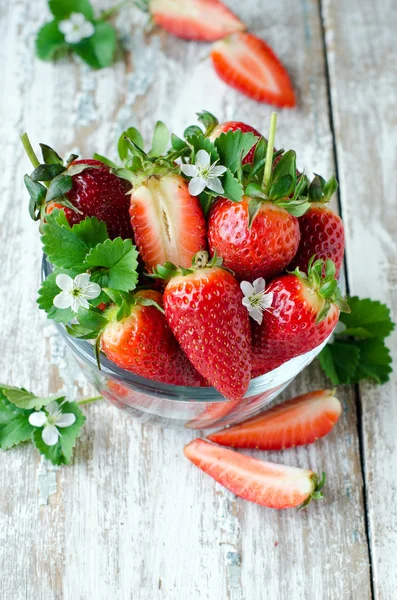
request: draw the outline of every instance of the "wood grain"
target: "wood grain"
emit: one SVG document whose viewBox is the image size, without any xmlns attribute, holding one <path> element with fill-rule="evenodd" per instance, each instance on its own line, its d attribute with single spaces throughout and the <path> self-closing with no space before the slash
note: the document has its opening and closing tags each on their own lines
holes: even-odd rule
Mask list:
<svg viewBox="0 0 397 600">
<path fill-rule="evenodd" d="M 369 562 L 365 526 L 354 392 L 340 389 L 344 410 L 335 432 L 312 447 L 265 455 L 268 459 L 328 472 L 327 498 L 304 512 L 275 512 L 239 500 L 185 461 L 181 449 L 195 433 L 173 429 L 163 430 L 136 422 L 107 404 L 90 405 L 86 410 L 88 422 L 77 448 L 73 466 L 57 470 L 57 489 L 46 506 L 40 505 L 45 469 L 33 448 L 22 447 L 0 455 L 0 588 L 5 599 L 62 599 L 207 600 L 363 599 L 370 598 Z M 35 145 L 42 140 L 65 154 L 76 149 L 87 155 L 95 151 L 112 155 L 116 135 L 128 125 L 139 126 L 148 139 L 156 119 L 165 119 L 178 134 L 194 119 L 194 112 L 206 108 L 225 120 L 235 118 L 266 130 L 271 108 L 249 101 L 217 80 L 207 60 L 208 46 L 183 42 L 160 32 L 144 33 L 142 16 L 128 9 L 117 20 L 129 51 L 113 68 L 96 73 L 76 61 L 63 60 L 55 65 L 38 62 L 32 55 L 33 36 L 44 18 L 41 4 L 18 0 L 1 8 L 0 82 L 0 131 L 4 160 L 0 183 L 3 206 L 0 231 L 3 266 L 1 282 L 1 379 L 43 393 L 61 389 L 72 397 L 90 393 L 63 346 L 34 303 L 39 280 L 40 246 L 34 224 L 29 220 L 22 176 L 29 168 L 18 141 L 18 133 L 27 128 Z M 297 149 L 300 167 L 330 175 L 334 168 L 319 9 L 316 0 L 293 3 L 283 0 L 260 1 L 241 2 L 228 2 L 255 33 L 266 38 L 288 67 L 298 91 L 299 106 L 296 111 L 280 111 L 277 143 Z M 315 365 L 297 378 L 283 397 L 327 385 Z"/>
<path fill-rule="evenodd" d="M 395 33 L 397 26 L 397 14 L 392 0 L 382 3 L 382 7 L 375 7 L 372 2 L 352 0 L 348 5 L 342 1 L 325 0 L 324 5 L 324 17 L 329 64 L 343 215 L 347 230 L 348 244 L 348 269 L 351 292 L 388 302 L 395 322 L 397 318 L 397 209 L 395 194 L 397 165 L 397 115 L 396 111 L 397 67 L 395 59 Z M 360 385 L 363 445 L 375 596 L 381 600 L 395 597 L 397 585 L 397 571 L 395 557 L 397 538 L 396 472 L 397 468 L 397 438 L 396 434 L 397 412 L 397 376 L 395 371 L 389 383 L 381 387 Z M 397 335 L 395 331 L 388 341 L 395 365 L 397 356 Z"/>
</svg>

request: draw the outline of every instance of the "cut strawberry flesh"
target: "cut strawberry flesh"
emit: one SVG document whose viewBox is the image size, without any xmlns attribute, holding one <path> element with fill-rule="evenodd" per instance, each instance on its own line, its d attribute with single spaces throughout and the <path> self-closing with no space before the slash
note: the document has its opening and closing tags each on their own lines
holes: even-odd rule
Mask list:
<svg viewBox="0 0 397 600">
<path fill-rule="evenodd" d="M 171 262 L 177 266 L 190 267 L 193 255 L 206 247 L 206 228 L 204 216 L 198 198 L 189 195 L 186 181 L 177 175 L 169 175 L 159 178 L 153 176 L 144 184 L 133 190 L 131 197 L 130 211 L 131 221 L 139 251 L 147 269 L 151 271 L 156 265 Z"/>
<path fill-rule="evenodd" d="M 184 448 L 184 454 L 194 464 L 236 495 L 250 501 L 272 508 L 279 509 L 297 507 L 310 497 L 315 488 L 314 475 L 313 471 L 263 461 L 223 448 L 197 438 Z"/>
<path fill-rule="evenodd" d="M 174 35 L 181 38 L 208 42 L 215 41 L 232 33 L 238 31 L 243 31 L 245 26 L 223 3 L 218 0 L 151 0 L 150 5 L 150 10 L 155 23 Z"/>
<path fill-rule="evenodd" d="M 257 101 L 267 102 L 282 107 L 292 107 L 296 104 L 294 92 L 287 72 L 271 48 L 262 40 L 251 34 L 240 32 L 232 35 L 215 43 L 212 50 L 211 55 L 214 67 L 219 77 L 231 86 Z"/>
<path fill-rule="evenodd" d="M 341 405 L 338 399 L 334 396 L 332 391 L 326 390 L 319 390 L 298 397 L 292 400 L 283 403 L 267 411 L 244 422 L 208 436 L 211 441 L 223 445 L 242 448 L 258 448 L 264 450 L 277 450 L 312 443 L 319 438 L 328 434 L 338 420 L 341 413 Z"/>
</svg>

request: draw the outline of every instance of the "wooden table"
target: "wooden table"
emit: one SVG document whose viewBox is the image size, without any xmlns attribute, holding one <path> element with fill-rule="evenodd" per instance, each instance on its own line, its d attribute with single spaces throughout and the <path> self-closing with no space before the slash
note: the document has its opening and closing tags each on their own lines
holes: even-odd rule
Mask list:
<svg viewBox="0 0 397 600">
<path fill-rule="evenodd" d="M 237 499 L 187 462 L 181 449 L 195 434 L 143 425 L 103 402 L 86 407 L 88 422 L 76 449 L 73 466 L 57 470 L 41 460 L 33 447 L 21 447 L 0 455 L 0 593 L 2 600 L 37 599 L 132 600 L 335 600 L 378 598 L 388 600 L 397 598 L 396 542 L 397 538 L 397 375 L 387 385 L 338 389 L 344 410 L 335 432 L 312 446 L 269 455 L 271 460 L 327 471 L 326 498 L 301 513 L 272 511 Z M 231 91 L 215 76 L 207 59 L 209 47 L 172 38 L 164 32 L 143 33 L 143 17 L 134 9 L 126 9 L 116 21 L 132 54 L 126 53 L 114 67 L 95 73 L 76 61 L 65 60 L 55 65 L 40 62 L 33 57 L 33 39 L 46 14 L 44 1 L 0 1 L 0 133 L 2 153 L 1 192 L 1 262 L 0 299 L 1 380 L 42 393 L 61 391 L 80 398 L 92 392 L 75 368 L 57 334 L 35 305 L 41 259 L 39 237 L 27 209 L 28 200 L 21 177 L 30 170 L 17 135 L 27 129 L 36 147 L 39 141 L 51 144 L 64 154 L 75 149 L 86 157 L 93 153 L 112 154 L 117 134 L 128 125 L 140 126 L 147 139 L 157 118 L 166 120 L 177 134 L 194 119 L 195 112 L 205 107 L 223 120 L 239 119 L 266 132 L 271 109 Z M 236 0 L 228 2 L 251 29 L 270 43 L 288 67 L 298 94 L 298 109 L 279 111 L 277 145 L 297 149 L 300 167 L 329 176 L 335 170 L 340 182 L 339 201 L 347 232 L 347 279 L 350 292 L 388 302 L 397 318 L 396 99 L 397 62 L 395 52 L 396 11 L 393 0 L 376 4 L 369 0 L 300 0 Z M 294 381 L 283 397 L 329 385 L 315 364 Z M 396 357 L 396 335 L 389 339 Z M 97 2 L 98 9 L 109 3 Z"/>
</svg>

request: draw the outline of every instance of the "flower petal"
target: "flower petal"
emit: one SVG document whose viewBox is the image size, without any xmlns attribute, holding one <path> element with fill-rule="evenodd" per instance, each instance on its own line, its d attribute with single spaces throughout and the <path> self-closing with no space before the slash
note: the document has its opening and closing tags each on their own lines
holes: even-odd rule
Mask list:
<svg viewBox="0 0 397 600">
<path fill-rule="evenodd" d="M 95 33 L 95 29 L 94 25 L 90 21 L 86 21 L 82 27 L 80 31 L 81 39 L 84 39 L 90 37 Z"/>
<path fill-rule="evenodd" d="M 73 312 L 78 313 L 79 308 L 82 307 L 87 309 L 89 308 L 89 304 L 85 298 L 81 295 L 77 296 L 73 296 L 71 302 L 71 308 Z"/>
<path fill-rule="evenodd" d="M 263 319 L 263 315 L 261 310 L 257 307 L 252 307 L 249 311 L 249 316 L 259 324 L 261 324 Z"/>
<path fill-rule="evenodd" d="M 266 310 L 270 308 L 272 306 L 273 298 L 273 293 L 271 292 L 268 293 L 263 295 L 260 302 L 260 307 L 262 310 Z"/>
<path fill-rule="evenodd" d="M 200 168 L 205 168 L 209 166 L 211 158 L 209 153 L 203 149 L 200 149 L 197 153 L 195 159 L 195 165 Z"/>
<path fill-rule="evenodd" d="M 56 285 L 63 291 L 71 291 L 73 288 L 73 280 L 69 275 L 65 274 L 58 274 L 56 278 Z"/>
<path fill-rule="evenodd" d="M 62 428 L 64 427 L 68 427 L 73 424 L 76 420 L 76 418 L 75 414 L 71 413 L 64 413 L 59 416 L 56 420 L 56 424 L 57 426 Z"/>
<path fill-rule="evenodd" d="M 42 411 L 36 411 L 38 412 L 31 413 L 28 420 L 30 424 L 35 427 L 41 427 L 46 423 L 47 419 L 47 415 Z"/>
<path fill-rule="evenodd" d="M 253 287 L 255 291 L 255 295 L 256 294 L 262 293 L 265 289 L 266 284 L 264 278 L 260 277 L 262 278 L 255 279 L 253 283 Z"/>
<path fill-rule="evenodd" d="M 58 27 L 59 31 L 65 35 L 65 36 L 74 30 L 74 26 L 71 20 L 64 20 L 59 22 Z"/>
<path fill-rule="evenodd" d="M 73 24 L 74 25 L 80 26 L 85 24 L 86 23 L 86 19 L 83 13 L 77 12 L 72 12 L 69 17 L 69 19 Z"/>
<path fill-rule="evenodd" d="M 248 297 L 243 297 L 242 302 L 243 305 L 248 309 L 250 309 L 252 306 L 250 301 Z"/>
<path fill-rule="evenodd" d="M 71 305 L 73 297 L 72 296 L 69 291 L 63 291 L 56 295 L 53 300 L 53 304 L 56 308 L 63 309 L 69 308 Z"/>
<path fill-rule="evenodd" d="M 198 196 L 205 189 L 206 185 L 206 180 L 201 177 L 194 177 L 194 178 L 190 180 L 188 188 L 189 189 L 189 193 L 193 196 Z"/>
<path fill-rule="evenodd" d="M 207 186 L 206 187 L 213 191 L 217 193 L 223 194 L 224 193 L 224 189 L 220 180 L 216 177 L 210 177 L 207 182 Z"/>
<path fill-rule="evenodd" d="M 42 438 L 45 444 L 49 446 L 52 446 L 56 444 L 58 440 L 59 435 L 60 435 L 57 429 L 54 425 L 50 425 L 50 426 L 45 427 L 42 433 Z"/>
<path fill-rule="evenodd" d="M 253 285 L 250 282 L 246 281 L 241 281 L 240 286 L 240 288 L 243 293 L 247 298 L 253 295 L 255 292 Z"/>
<path fill-rule="evenodd" d="M 93 299 L 99 296 L 101 292 L 101 287 L 96 283 L 89 283 L 87 286 L 82 289 L 82 296 L 88 299 Z"/>
<path fill-rule="evenodd" d="M 194 177 L 197 175 L 198 171 L 198 170 L 196 166 L 191 164 L 181 164 L 180 166 L 182 173 L 189 177 Z"/>
<path fill-rule="evenodd" d="M 52 415 L 58 411 L 59 409 L 59 403 L 54 400 L 52 401 L 46 405 L 45 410 L 46 410 L 48 414 Z"/>
<path fill-rule="evenodd" d="M 76 288 L 80 289 L 84 288 L 89 285 L 90 281 L 90 275 L 87 273 L 83 273 L 76 276 L 73 281 L 73 286 L 76 290 Z"/>
<path fill-rule="evenodd" d="M 223 174 L 227 171 L 227 167 L 220 165 L 216 165 L 212 167 L 211 168 L 211 176 L 219 176 Z"/>
</svg>

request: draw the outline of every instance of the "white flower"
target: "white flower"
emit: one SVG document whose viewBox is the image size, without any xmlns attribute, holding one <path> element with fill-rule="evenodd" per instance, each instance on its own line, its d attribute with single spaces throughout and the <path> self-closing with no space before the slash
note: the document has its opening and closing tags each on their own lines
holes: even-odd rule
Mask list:
<svg viewBox="0 0 397 600">
<path fill-rule="evenodd" d="M 42 438 L 45 444 L 49 446 L 52 446 L 56 444 L 60 435 L 61 435 L 57 428 L 58 427 L 63 428 L 71 426 L 76 420 L 76 416 L 72 413 L 62 413 L 60 406 L 56 401 L 51 401 L 45 408 L 47 414 L 42 411 L 36 411 L 29 416 L 29 423 L 35 427 L 44 427 L 42 434 Z"/>
<path fill-rule="evenodd" d="M 247 281 L 243 281 L 240 283 L 240 287 L 244 295 L 242 302 L 247 309 L 251 318 L 252 318 L 261 325 L 263 317 L 263 311 L 270 309 L 273 301 L 273 292 L 265 293 L 265 280 L 262 278 L 258 278 L 252 284 Z"/>
<path fill-rule="evenodd" d="M 95 283 L 90 283 L 90 275 L 86 273 L 77 275 L 73 280 L 69 275 L 63 274 L 56 275 L 56 284 L 62 291 L 53 298 L 53 303 L 56 308 L 65 309 L 70 307 L 73 312 L 77 313 L 80 307 L 89 308 L 89 304 L 87 300 L 97 298 L 101 292 L 101 287 Z"/>
<path fill-rule="evenodd" d="M 196 196 L 202 193 L 206 187 L 210 190 L 220 194 L 225 193 L 219 177 L 227 171 L 227 168 L 221 165 L 216 165 L 216 163 L 210 164 L 211 158 L 209 153 L 202 149 L 197 152 L 194 165 L 190 164 L 181 164 L 181 171 L 187 176 L 192 178 L 189 183 L 189 191 L 192 196 Z"/>
<path fill-rule="evenodd" d="M 87 20 L 83 14 L 74 12 L 70 14 L 69 19 L 60 21 L 58 25 L 60 32 L 64 34 L 66 42 L 70 44 L 76 44 L 85 39 L 90 37 L 94 34 L 95 30 L 94 24 Z"/>
</svg>

